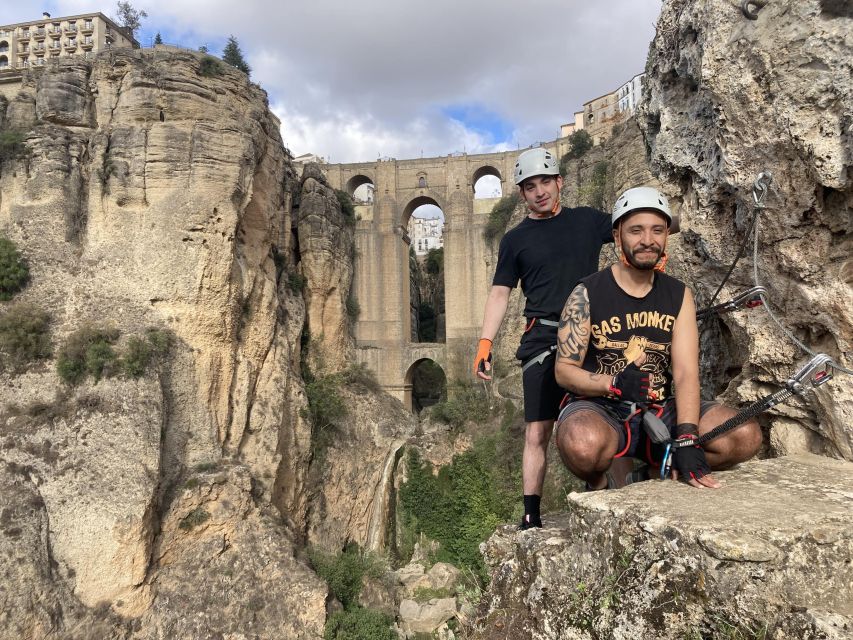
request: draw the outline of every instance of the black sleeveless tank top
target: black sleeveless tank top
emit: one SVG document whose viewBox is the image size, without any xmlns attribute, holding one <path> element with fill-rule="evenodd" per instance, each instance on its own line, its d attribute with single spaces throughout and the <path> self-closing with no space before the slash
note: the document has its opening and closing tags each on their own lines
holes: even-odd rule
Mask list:
<svg viewBox="0 0 853 640">
<path fill-rule="evenodd" d="M 670 366 L 673 327 L 684 300 L 685 285 L 678 280 L 661 272 L 656 272 L 651 291 L 641 298 L 633 297 L 621 289 L 616 282 L 610 267 L 580 280 L 585 286 L 589 297 L 591 331 L 588 348 L 582 367 L 589 372 L 613 376 L 644 352 L 647 360 L 640 368 L 651 373 L 651 387 L 661 402 L 671 396 L 672 376 Z"/>
</svg>

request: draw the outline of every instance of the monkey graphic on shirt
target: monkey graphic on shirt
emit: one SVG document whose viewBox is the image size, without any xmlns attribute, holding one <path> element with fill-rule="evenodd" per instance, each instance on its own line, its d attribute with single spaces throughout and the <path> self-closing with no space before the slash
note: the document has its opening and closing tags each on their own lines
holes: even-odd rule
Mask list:
<svg viewBox="0 0 853 640">
<path fill-rule="evenodd" d="M 613 377 L 631 363 L 645 354 L 645 359 L 639 368 L 650 373 L 652 394 L 662 398 L 666 393 L 665 388 L 670 362 L 672 327 L 676 318 L 671 315 L 645 311 L 626 315 L 621 317 L 615 316 L 591 326 L 590 346 L 594 348 L 597 365 L 597 373 Z M 608 336 L 622 332 L 624 327 L 629 330 L 645 327 L 654 327 L 669 334 L 669 342 L 656 342 L 645 336 L 632 333 L 627 340 L 612 339 Z"/>
</svg>

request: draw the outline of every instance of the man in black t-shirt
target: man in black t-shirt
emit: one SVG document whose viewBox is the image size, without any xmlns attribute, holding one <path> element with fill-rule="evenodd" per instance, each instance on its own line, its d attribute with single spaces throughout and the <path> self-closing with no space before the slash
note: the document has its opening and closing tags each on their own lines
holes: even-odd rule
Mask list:
<svg viewBox="0 0 853 640">
<path fill-rule="evenodd" d="M 520 280 L 525 299 L 526 329 L 516 356 L 521 361 L 526 429 L 522 463 L 522 476 L 525 514 L 520 528 L 541 527 L 540 502 L 546 467 L 547 447 L 564 392 L 554 379 L 554 355 L 559 315 L 568 293 L 581 278 L 597 270 L 601 245 L 613 241 L 609 217 L 597 210 L 587 207 L 568 209 L 560 206 L 560 191 L 562 184 L 557 159 L 543 147 L 522 152 L 515 167 L 515 181 L 530 211 L 523 221 L 504 235 L 500 244 L 497 267 L 485 310 L 483 327 L 474 364 L 474 374 L 485 380 L 491 379 L 491 345 L 506 313 L 510 293 Z"/>
<path fill-rule="evenodd" d="M 612 219 L 613 233 L 621 259 L 617 264 L 582 279 L 567 300 L 560 319 L 556 373 L 557 381 L 569 390 L 571 398 L 557 420 L 556 443 L 565 464 L 575 475 L 586 481 L 589 491 L 625 484 L 621 479 L 608 478 L 606 472 L 616 458 L 644 458 L 650 472 L 668 457 L 666 443 L 682 440 L 671 448 L 673 476 L 699 488 L 717 488 L 721 485 L 709 474 L 712 469 L 723 469 L 754 456 L 762 444 L 762 434 L 755 418 L 700 447 L 695 439 L 737 414 L 733 409 L 700 400 L 698 330 L 692 293 L 682 282 L 663 273 L 666 243 L 672 218 L 667 199 L 654 188 L 640 187 L 627 190 L 615 203 Z"/>
</svg>

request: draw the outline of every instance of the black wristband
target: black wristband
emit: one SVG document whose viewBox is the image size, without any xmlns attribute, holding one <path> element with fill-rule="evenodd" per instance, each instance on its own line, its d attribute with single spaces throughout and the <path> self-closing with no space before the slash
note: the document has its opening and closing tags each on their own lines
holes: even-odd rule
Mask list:
<svg viewBox="0 0 853 640">
<path fill-rule="evenodd" d="M 691 435 L 698 436 L 698 425 L 691 423 L 680 423 L 676 426 L 675 433 L 675 437 L 677 438 L 684 435 Z"/>
</svg>

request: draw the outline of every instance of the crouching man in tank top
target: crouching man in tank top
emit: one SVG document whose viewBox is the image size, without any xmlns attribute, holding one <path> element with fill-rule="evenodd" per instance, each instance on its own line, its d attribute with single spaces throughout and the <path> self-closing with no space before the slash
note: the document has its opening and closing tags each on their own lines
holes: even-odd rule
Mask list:
<svg viewBox="0 0 853 640">
<path fill-rule="evenodd" d="M 712 402 L 700 402 L 698 329 L 692 293 L 682 282 L 663 273 L 666 244 L 672 217 L 666 198 L 654 188 L 642 187 L 627 190 L 616 202 L 612 216 L 613 234 L 621 262 L 580 280 L 564 306 L 560 320 L 555 374 L 557 382 L 569 391 L 569 401 L 558 416 L 555 439 L 563 461 L 574 474 L 586 481 L 589 491 L 623 485 L 635 477 L 609 479 L 605 473 L 615 458 L 634 457 L 643 459 L 654 469 L 660 466 L 664 446 L 655 444 L 643 428 L 644 412 L 651 412 L 663 422 L 673 439 L 700 436 L 735 415 L 735 411 Z M 749 459 L 761 446 L 763 436 L 755 419 L 702 446 L 673 448 L 672 476 L 698 488 L 716 488 L 720 486 L 710 473 Z"/>
</svg>

